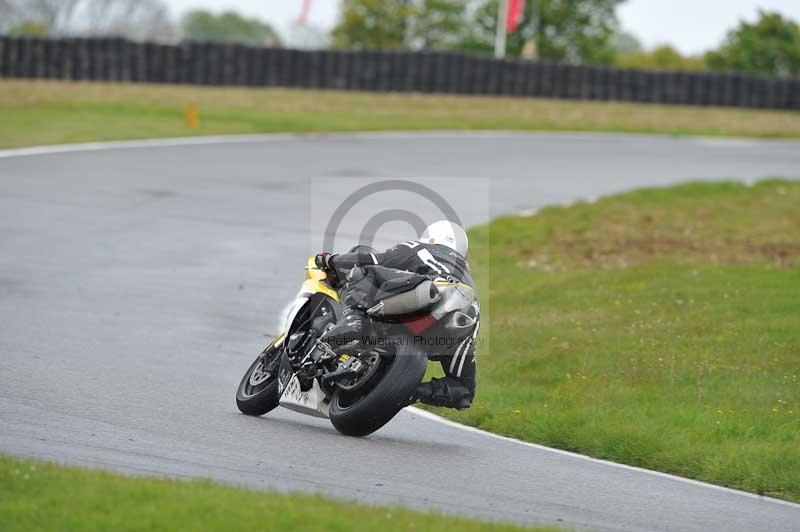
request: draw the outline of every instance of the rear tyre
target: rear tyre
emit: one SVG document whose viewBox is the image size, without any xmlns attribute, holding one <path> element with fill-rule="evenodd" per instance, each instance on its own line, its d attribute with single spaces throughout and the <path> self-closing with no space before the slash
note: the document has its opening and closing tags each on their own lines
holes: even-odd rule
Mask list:
<svg viewBox="0 0 800 532">
<path fill-rule="evenodd" d="M 260 416 L 265 414 L 277 407 L 279 402 L 277 364 L 272 364 L 276 367 L 272 373 L 266 371 L 266 367 L 280 355 L 281 350 L 271 344 L 251 365 L 243 377 L 237 390 L 236 399 L 237 406 L 243 414 L 254 416 Z"/>
<path fill-rule="evenodd" d="M 330 420 L 335 428 L 342 434 L 359 437 L 365 436 L 379 429 L 389 421 L 403 408 L 409 404 L 409 400 L 424 376 L 427 365 L 427 355 L 411 345 L 400 344 L 393 359 L 382 362 L 382 374 L 372 379 L 376 385 L 349 391 L 338 388 L 332 396 L 329 411 Z"/>
</svg>

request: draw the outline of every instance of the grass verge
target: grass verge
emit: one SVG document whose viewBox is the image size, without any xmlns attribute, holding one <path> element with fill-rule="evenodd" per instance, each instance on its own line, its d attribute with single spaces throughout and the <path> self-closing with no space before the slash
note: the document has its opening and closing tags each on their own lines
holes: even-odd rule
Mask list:
<svg viewBox="0 0 800 532">
<path fill-rule="evenodd" d="M 117 474 L 64 467 L 33 461 L 16 459 L 0 455 L 0 527 L 5 532 L 51 530 L 104 530 L 127 531 L 172 530 L 190 531 L 269 530 L 369 531 L 417 531 L 454 529 L 468 531 L 486 530 L 509 531 L 536 530 L 543 532 L 555 529 L 525 529 L 509 525 L 481 523 L 473 520 L 450 518 L 436 514 L 417 512 L 395 507 L 375 507 L 338 501 L 311 495 L 289 495 L 240 489 L 202 481 L 180 481 L 146 478 L 132 478 Z"/>
<path fill-rule="evenodd" d="M 0 148 L 76 142 L 219 134 L 244 134 L 278 132 L 313 132 L 401 130 L 488 130 L 629 132 L 659 134 L 800 138 L 800 113 L 728 108 L 711 108 L 519 98 L 370 93 L 275 89 L 220 88 L 192 86 L 0 80 Z M 186 125 L 184 118 L 190 101 L 199 105 L 200 126 L 193 130 Z"/>
<path fill-rule="evenodd" d="M 750 187 L 737 183 L 699 184 L 638 191 L 566 207 L 551 207 L 529 217 L 503 217 L 472 231 L 471 259 L 478 284 L 489 286 L 488 344 L 478 350 L 479 388 L 474 408 L 462 413 L 432 409 L 447 417 L 497 433 L 611 460 L 800 502 L 800 229 L 800 183 L 771 180 Z"/>
</svg>

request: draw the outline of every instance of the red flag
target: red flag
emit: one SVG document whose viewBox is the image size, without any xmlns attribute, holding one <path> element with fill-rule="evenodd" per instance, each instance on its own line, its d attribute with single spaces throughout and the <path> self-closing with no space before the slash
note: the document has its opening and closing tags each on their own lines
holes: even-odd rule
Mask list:
<svg viewBox="0 0 800 532">
<path fill-rule="evenodd" d="M 525 5 L 525 0 L 507 0 L 508 2 L 506 26 L 507 33 L 512 33 L 517 29 L 523 18 Z"/>
<path fill-rule="evenodd" d="M 311 4 L 311 0 L 303 0 L 302 10 L 298 22 L 301 25 L 306 25 L 308 21 Z"/>
</svg>

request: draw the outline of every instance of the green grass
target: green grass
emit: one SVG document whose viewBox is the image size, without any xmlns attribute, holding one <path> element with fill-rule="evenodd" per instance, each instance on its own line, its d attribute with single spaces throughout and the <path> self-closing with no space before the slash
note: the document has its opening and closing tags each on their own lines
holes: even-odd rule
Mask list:
<svg viewBox="0 0 800 532">
<path fill-rule="evenodd" d="M 750 187 L 736 183 L 696 184 L 633 192 L 568 207 L 551 207 L 531 217 L 505 217 L 471 231 L 471 258 L 487 316 L 478 361 L 478 394 L 473 408 L 462 413 L 438 409 L 437 413 L 490 431 L 572 451 L 800 502 L 800 207 L 800 183 L 771 180 Z"/>
<path fill-rule="evenodd" d="M 27 460 L 20 460 L 0 455 L 0 529 L 6 532 L 113 530 L 118 532 L 164 530 L 181 531 L 278 530 L 362 531 L 429 531 L 450 529 L 462 531 L 495 530 L 501 531 L 532 530 L 508 525 L 481 523 L 477 521 L 444 517 L 438 514 L 417 512 L 395 507 L 373 507 L 308 495 L 289 495 L 240 489 L 202 481 L 180 481 L 146 478 L 133 478 L 111 473 L 64 467 Z M 534 529 L 542 532 L 555 529 Z"/>
<path fill-rule="evenodd" d="M 712 108 L 517 98 L 508 98 L 271 89 L 219 88 L 192 86 L 26 81 L 0 80 L 0 148 L 73 142 L 202 135 L 284 132 L 304 133 L 346 131 L 405 130 L 487 130 L 628 132 L 662 134 L 800 138 L 800 113 L 730 108 Z M 191 101 L 199 105 L 200 126 L 194 130 L 185 124 L 185 113 Z"/>
</svg>

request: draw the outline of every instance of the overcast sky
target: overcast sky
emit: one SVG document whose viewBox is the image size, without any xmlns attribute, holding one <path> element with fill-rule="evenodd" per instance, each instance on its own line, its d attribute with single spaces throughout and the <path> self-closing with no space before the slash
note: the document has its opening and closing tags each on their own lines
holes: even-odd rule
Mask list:
<svg viewBox="0 0 800 532">
<path fill-rule="evenodd" d="M 623 27 L 632 32 L 647 46 L 669 42 L 684 53 L 699 53 L 716 46 L 722 39 L 728 29 L 734 26 L 743 18 L 753 21 L 759 8 L 778 11 L 800 22 L 800 0 L 627 0 L 618 12 Z M 299 16 L 303 0 L 166 0 L 176 17 L 190 8 L 204 8 L 214 10 L 233 9 L 245 14 L 259 17 L 271 23 L 284 34 L 292 21 Z M 337 20 L 339 0 L 312 0 L 311 23 L 329 29 Z"/>
</svg>

